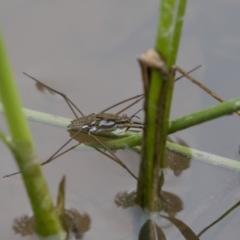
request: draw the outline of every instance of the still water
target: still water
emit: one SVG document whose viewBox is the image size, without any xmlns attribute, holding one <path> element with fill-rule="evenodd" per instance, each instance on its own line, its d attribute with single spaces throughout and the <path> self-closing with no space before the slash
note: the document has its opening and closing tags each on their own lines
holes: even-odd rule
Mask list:
<svg viewBox="0 0 240 240">
<path fill-rule="evenodd" d="M 97 112 L 114 103 L 142 92 L 142 85 L 136 56 L 154 45 L 159 2 L 155 0 L 147 1 L 132 0 L 124 1 L 55 1 L 38 1 L 34 0 L 10 1 L 0 0 L 0 23 L 24 107 L 70 118 L 73 116 L 62 98 L 39 92 L 32 81 L 22 74 L 23 71 L 68 95 L 85 114 Z M 119 192 L 135 190 L 136 181 L 123 169 L 98 152 L 92 151 L 73 151 L 44 167 L 44 172 L 54 199 L 56 198 L 58 184 L 63 174 L 67 176 L 67 207 L 77 209 L 80 213 L 89 215 L 91 219 L 91 227 L 83 239 L 104 239 L 108 240 L 137 239 L 143 219 L 137 207 L 125 209 L 116 206 L 114 200 Z M 178 64 L 187 71 L 200 64 L 204 65 L 192 75 L 225 99 L 240 96 L 239 66 L 240 62 L 240 31 L 238 26 L 240 2 L 236 0 L 225 1 L 221 0 L 191 0 L 188 6 L 178 60 Z M 175 216 L 190 226 L 196 234 L 239 200 L 239 174 L 229 170 L 218 168 L 192 160 L 186 170 L 176 176 L 170 168 L 166 173 L 164 190 L 178 196 L 182 204 L 182 210 Z M 240 136 L 237 130 L 240 119 L 237 115 L 232 115 L 173 134 L 172 138 L 180 138 L 190 147 L 237 160 L 240 158 L 239 151 Z M 14 177 L 0 180 L 0 194 L 1 198 L 0 211 L 0 239 L 20 239 L 20 235 L 14 235 L 12 228 L 13 219 L 24 214 L 31 214 L 30 207 L 19 175 Z M 214 105 L 216 101 L 184 78 L 176 84 L 171 119 Z M 34 122 L 29 122 L 40 160 L 45 160 L 68 139 L 68 131 Z M 202 239 L 238 239 L 239 233 L 238 220 L 239 216 L 237 210 L 200 238 Z M 0 144 L 1 160 L 0 176 L 16 171 L 16 166 L 6 147 Z M 116 153 L 136 175 L 138 171 L 139 156 L 129 150 Z M 169 239 L 182 239 L 175 227 L 163 220 L 159 220 L 159 224 Z M 0 114 L 0 128 L 7 132 L 4 116 Z M 132 115 L 142 104 L 128 110 L 127 114 Z"/>
</svg>

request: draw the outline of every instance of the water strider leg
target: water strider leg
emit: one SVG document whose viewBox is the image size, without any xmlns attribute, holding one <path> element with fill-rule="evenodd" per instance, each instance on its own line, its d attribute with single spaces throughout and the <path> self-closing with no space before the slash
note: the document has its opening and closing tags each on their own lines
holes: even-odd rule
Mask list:
<svg viewBox="0 0 240 240">
<path fill-rule="evenodd" d="M 220 102 L 224 102 L 225 100 L 223 99 L 211 90 L 205 86 L 205 85 L 201 83 L 193 77 L 187 72 L 186 72 L 181 68 L 178 66 L 174 66 L 176 70 L 184 76 L 193 83 L 200 87 L 202 89 L 214 98 Z M 240 112 L 239 111 L 235 112 L 240 116 Z"/>
<path fill-rule="evenodd" d="M 44 165 L 51 162 L 54 158 L 55 160 L 56 155 L 69 143 L 81 132 L 82 128 L 80 130 L 75 133 L 72 137 L 59 148 L 49 159 L 42 163 L 40 164 L 43 165 Z"/>
<path fill-rule="evenodd" d="M 137 180 L 139 179 L 128 169 L 128 167 L 112 152 L 114 151 L 112 151 L 102 142 L 95 136 L 93 135 L 89 132 L 89 136 L 90 135 L 100 144 L 111 154 L 113 158 L 110 159 L 112 159 L 120 165 L 125 169 L 126 169 L 129 174 L 134 178 Z"/>
<path fill-rule="evenodd" d="M 145 97 L 143 95 L 141 98 L 135 101 L 129 105 L 127 106 L 123 109 L 116 113 L 116 114 L 120 114 L 128 109 L 140 101 Z M 140 108 L 139 112 L 141 110 Z"/>
<path fill-rule="evenodd" d="M 63 152 L 63 153 L 58 154 L 69 142 L 81 132 L 81 128 L 78 132 L 63 145 L 47 160 L 40 165 L 44 165 L 48 163 L 65 153 L 73 149 L 80 144 L 77 144 Z M 142 93 L 141 95 L 137 95 L 135 96 L 122 101 L 107 108 L 100 112 L 101 113 L 102 113 L 110 109 L 128 101 L 133 100 L 137 98 L 141 98 L 137 100 L 129 105 L 125 108 L 116 114 L 120 114 L 123 111 L 129 108 L 138 102 L 144 97 Z M 83 114 L 69 98 L 64 94 L 40 82 L 40 81 L 33 77 L 25 73 L 24 74 L 26 75 L 37 82 L 38 82 L 43 85 L 47 88 L 56 93 L 61 95 L 66 101 L 68 104 L 69 105 L 70 102 L 74 108 L 75 107 L 81 114 Z M 202 65 L 200 65 L 188 72 L 189 73 L 195 70 L 201 66 Z M 141 109 L 138 111 L 133 115 L 130 117 L 133 118 L 140 110 L 141 112 Z M 177 80 L 185 76 L 183 75 L 176 79 Z M 131 127 L 127 127 L 127 131 L 129 128 Z M 73 110 L 72 107 L 71 109 Z M 74 115 L 76 115 L 75 113 Z M 74 111 L 73 112 L 74 114 Z"/>
<path fill-rule="evenodd" d="M 164 63 L 158 53 L 153 49 L 151 49 L 141 55 L 138 59 L 141 66 L 142 74 L 144 85 L 144 87 L 148 88 L 148 83 L 147 79 L 149 79 L 149 68 L 157 69 L 158 71 L 160 68 L 160 71 L 162 75 L 166 75 L 166 66 L 164 66 Z M 177 71 L 183 75 L 175 79 L 175 82 L 180 79 L 180 78 L 185 77 L 193 83 L 200 87 L 202 89 L 214 98 L 221 102 L 222 102 L 226 101 L 224 100 L 219 96 L 211 90 L 197 80 L 188 73 L 190 73 L 201 66 L 202 65 L 200 65 L 188 72 L 184 71 L 183 69 L 178 66 L 174 66 L 173 68 Z M 240 111 L 235 112 L 240 116 Z"/>
<path fill-rule="evenodd" d="M 95 149 L 105 155 L 117 163 L 125 169 L 131 176 L 137 180 L 139 179 L 129 170 L 129 169 L 108 147 L 95 136 L 93 135 L 89 132 L 89 135 L 94 138 L 97 142 L 105 148 L 111 155 L 109 155 L 101 150 L 97 148 Z M 77 133 L 56 152 L 47 160 L 39 165 L 44 165 L 51 162 L 52 161 L 62 155 L 77 147 L 77 146 L 81 144 L 82 143 L 79 143 L 70 148 L 63 152 L 57 155 L 57 153 L 73 139 L 80 131 L 77 132 Z M 16 175 L 20 173 L 21 172 L 16 172 L 11 174 L 3 176 L 3 178 L 4 178 Z"/>
<path fill-rule="evenodd" d="M 110 153 L 111 155 L 108 154 L 104 152 L 100 149 L 98 148 L 94 148 L 98 151 L 104 155 L 111 159 L 117 163 L 129 172 L 129 174 L 137 180 L 137 178 L 129 169 L 113 152 L 113 151 L 109 149 L 106 145 L 95 136 L 93 135 L 89 132 L 89 135 L 92 137 Z M 52 160 L 53 160 L 75 148 L 81 144 L 82 143 L 79 143 L 75 145 L 63 152 L 58 155 L 53 157 Z M 43 163 L 40 165 L 44 165 Z"/>
<path fill-rule="evenodd" d="M 193 83 L 200 87 L 202 89 L 214 98 L 221 102 L 224 102 L 224 100 L 211 90 L 197 80 L 188 73 L 183 70 L 183 69 L 178 66 L 174 66 L 177 71 L 179 72 L 189 80 Z"/>
<path fill-rule="evenodd" d="M 24 74 L 32 79 L 38 83 L 42 84 L 44 86 L 48 89 L 62 96 L 69 106 L 76 118 L 78 118 L 73 108 L 73 107 L 83 116 L 84 116 L 83 114 L 69 98 L 64 94 L 40 82 L 40 81 L 33 77 L 25 73 Z M 59 156 L 73 149 L 77 146 L 80 144 L 78 144 L 76 145 L 67 150 L 62 153 L 58 154 L 67 144 L 81 132 L 81 128 L 79 131 L 75 133 L 73 137 L 72 137 L 57 150 L 49 159 L 42 163 L 40 164 L 43 165 L 44 165 L 50 162 Z M 143 94 L 139 95 L 132 97 L 120 102 L 120 103 L 115 104 L 108 108 L 102 111 L 103 112 L 108 110 L 114 107 L 126 102 L 143 96 Z M 3 177 L 9 177 L 17 174 L 21 172 L 17 172 L 12 174 L 6 175 Z M 134 102 L 137 102 L 141 100 L 138 100 Z M 132 103 L 131 106 L 133 105 Z M 128 108 L 130 107 L 129 105 Z M 100 139 L 99 141 L 101 142 Z M 120 159 L 119 161 L 121 162 Z M 121 163 L 120 165 L 122 165 Z M 124 168 L 126 168 L 125 166 Z"/>
<path fill-rule="evenodd" d="M 24 72 L 22 73 L 38 83 L 42 85 L 51 91 L 52 91 L 62 96 L 65 100 L 69 106 L 76 118 L 79 118 L 75 112 L 73 108 L 74 107 L 82 116 L 83 117 L 85 116 L 77 106 L 63 93 L 56 90 L 43 83 L 35 78 Z M 133 103 L 127 107 L 127 109 L 129 108 L 141 100 L 144 96 L 143 95 L 145 94 L 141 94 L 134 96 L 119 102 L 99 112 L 99 113 L 103 113 L 117 106 L 129 101 L 133 100 L 137 98 L 141 98 L 137 100 L 136 103 Z M 123 109 L 120 113 L 124 111 Z"/>
<path fill-rule="evenodd" d="M 111 109 L 124 103 L 135 99 L 137 98 L 141 98 L 137 100 L 136 101 L 125 108 L 119 112 L 115 114 L 119 114 L 129 108 L 134 105 L 142 99 L 144 98 L 144 94 L 139 94 L 141 95 L 137 95 L 133 97 L 126 99 L 111 106 L 105 109 L 98 113 L 103 113 Z"/>
<path fill-rule="evenodd" d="M 83 118 L 84 116 L 84 115 L 80 109 L 63 93 L 56 90 L 52 88 L 41 82 L 35 78 L 31 76 L 24 72 L 22 73 L 38 83 L 42 85 L 51 91 L 56 93 L 63 97 L 66 102 L 76 118 L 79 118 L 74 110 L 74 108 L 80 113 Z"/>
<path fill-rule="evenodd" d="M 80 144 L 78 144 L 73 147 L 69 149 L 68 149 L 62 153 L 58 154 L 64 147 L 78 135 L 81 131 L 81 128 L 79 131 L 75 133 L 73 137 L 72 137 L 54 153 L 49 159 L 45 161 L 40 164 L 42 166 L 46 164 L 51 162 L 52 161 L 56 158 L 71 150 L 72 149 L 73 149 L 79 145 Z M 10 177 L 18 174 L 21 172 L 17 172 L 3 176 L 3 178 Z"/>
<path fill-rule="evenodd" d="M 76 114 L 73 109 L 73 107 L 83 116 L 84 116 L 82 112 L 77 107 L 66 95 L 46 85 L 42 83 L 38 80 L 35 78 L 31 76 L 26 73 L 24 73 L 24 74 L 32 79 L 37 82 L 41 84 L 52 91 L 62 96 L 65 100 L 69 106 L 76 117 L 78 118 Z M 58 153 L 75 137 L 81 132 L 81 128 L 77 133 L 62 146 L 46 161 L 41 164 L 42 165 L 44 165 L 50 162 L 60 156 L 64 154 L 78 146 L 80 144 L 77 144 L 70 148 L 59 154 Z M 128 106 L 118 113 L 119 114 L 123 111 L 132 106 L 141 100 L 144 96 L 142 93 L 141 95 L 137 95 L 133 97 L 129 98 L 111 106 L 101 111 L 100 113 L 106 112 L 108 110 L 112 108 L 128 101 L 141 97 L 141 98 L 137 100 L 133 103 Z M 7 177 L 15 175 L 19 173 L 20 172 L 17 172 L 12 174 L 6 175 L 3 177 Z M 185 71 L 184 74 L 175 80 L 178 80 L 183 77 L 186 76 Z M 188 72 L 189 73 L 195 70 L 201 66 L 201 65 L 197 67 Z M 131 117 L 132 119 L 141 109 Z M 128 126 L 127 131 L 129 128 Z M 99 139 L 98 140 L 101 142 Z"/>
<path fill-rule="evenodd" d="M 129 108 L 137 103 L 144 98 L 144 94 L 138 96 L 142 96 L 142 97 L 126 107 L 122 110 L 115 114 L 119 114 L 123 112 Z M 194 71 L 200 67 L 202 66 L 200 65 L 187 72 L 188 74 Z M 185 77 L 185 75 L 181 75 L 181 76 L 175 79 L 175 82 L 181 79 L 181 78 Z M 136 114 L 142 110 L 144 109 L 141 109 L 139 110 L 134 114 L 133 115 L 133 116 L 129 118 L 133 119 L 131 118 L 135 117 Z M 128 130 L 127 128 L 126 132 Z"/>
<path fill-rule="evenodd" d="M 187 72 L 189 74 L 201 67 L 203 65 L 199 65 L 197 66 L 191 70 Z M 184 77 L 186 76 L 182 74 L 182 75 L 175 79 L 175 82 L 179 80 Z"/>
<path fill-rule="evenodd" d="M 62 96 L 65 100 L 72 111 L 76 118 L 78 118 L 78 117 L 73 108 L 73 107 L 80 113 L 83 118 L 84 116 L 84 115 L 80 109 L 63 93 L 56 90 L 41 82 L 35 78 L 24 72 L 22 73 L 24 74 L 33 80 L 54 92 Z M 103 113 L 109 110 L 126 102 L 139 98 L 139 99 L 129 105 L 120 111 L 115 114 L 119 114 L 123 112 L 129 108 L 137 103 L 144 98 L 144 94 L 140 94 L 133 97 L 126 99 L 115 104 L 105 109 L 98 113 Z M 200 67 L 202 66 L 200 65 L 187 72 L 187 74 L 188 74 L 194 71 Z M 175 81 L 179 80 L 184 77 L 187 76 L 183 74 L 183 75 L 177 78 L 176 79 Z"/>
<path fill-rule="evenodd" d="M 63 97 L 72 111 L 76 118 L 79 118 L 75 112 L 73 108 L 74 107 L 81 115 L 83 117 L 85 116 L 79 108 L 63 93 L 58 91 L 43 83 L 35 78 L 24 72 L 22 73 L 38 83 L 42 85 L 51 91 L 56 93 Z M 144 94 L 140 94 L 135 96 L 134 96 L 119 102 L 99 112 L 99 113 L 103 113 L 117 106 L 129 101 L 133 100 L 137 98 L 140 98 L 133 103 L 122 110 L 118 113 L 116 114 L 119 114 L 129 108 L 134 105 L 142 99 L 143 99 L 144 95 L 143 97 Z"/>
<path fill-rule="evenodd" d="M 126 107 L 115 114 L 119 114 L 123 112 L 129 108 L 137 103 L 144 98 L 144 94 L 139 94 L 141 95 L 137 95 L 128 99 L 124 100 L 105 109 L 98 113 L 103 113 L 110 109 L 119 105 L 126 102 L 134 99 L 139 97 L 140 99 L 137 100 Z M 201 67 L 201 65 L 198 66 L 187 72 L 188 74 L 192 72 Z M 181 75 L 181 76 L 175 79 L 175 81 L 177 81 L 184 77 L 185 77 L 185 75 Z"/>
</svg>

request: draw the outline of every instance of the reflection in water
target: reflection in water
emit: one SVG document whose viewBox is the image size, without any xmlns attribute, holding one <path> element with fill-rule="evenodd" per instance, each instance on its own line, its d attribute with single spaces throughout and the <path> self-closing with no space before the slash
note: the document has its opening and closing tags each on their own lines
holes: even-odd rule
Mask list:
<svg viewBox="0 0 240 240">
<path fill-rule="evenodd" d="M 71 210 L 66 210 L 66 214 L 72 222 L 73 224 L 72 232 L 74 233 L 76 239 L 80 239 L 83 234 L 89 230 L 90 230 L 91 219 L 89 215 L 85 213 L 84 214 L 80 214 L 76 209 L 69 209 Z M 78 236 L 79 238 L 76 237 Z"/>
<path fill-rule="evenodd" d="M 175 176 L 179 176 L 182 172 L 190 167 L 190 163 L 191 159 L 189 159 L 184 156 L 182 156 L 169 150 L 166 150 L 165 157 L 165 166 L 171 168 Z"/>
<path fill-rule="evenodd" d="M 37 81 L 35 85 L 37 89 L 37 90 L 43 93 L 45 91 L 47 91 L 51 94 L 55 94 L 55 92 L 39 81 L 38 82 Z"/>
<path fill-rule="evenodd" d="M 175 176 L 179 176 L 182 172 L 182 171 L 187 169 L 190 167 L 190 163 L 191 159 L 187 158 L 186 157 L 166 149 L 165 158 L 165 167 L 168 167 L 173 170 Z M 173 142 L 186 147 L 189 147 L 187 143 L 178 137 L 176 141 L 172 141 L 168 136 L 168 141 Z"/>
<path fill-rule="evenodd" d="M 76 239 L 82 239 L 83 234 L 89 230 L 90 229 L 91 219 L 89 215 L 87 214 L 83 214 L 79 213 L 76 209 L 65 209 L 65 214 L 67 218 L 71 224 L 70 234 L 72 234 L 75 238 Z M 32 235 L 35 233 L 34 220 L 34 216 L 30 217 L 26 215 L 25 215 L 18 218 L 15 218 L 13 224 L 12 229 L 14 230 L 15 234 L 19 234 L 23 237 L 30 235 Z M 71 236 L 69 236 L 69 239 L 71 239 Z"/>
<path fill-rule="evenodd" d="M 26 216 L 28 215 L 24 215 L 18 218 L 15 218 L 13 224 L 12 229 L 14 230 L 15 234 L 19 234 L 23 237 L 24 237 L 28 235 L 33 235 L 34 233 L 34 218 L 32 217 Z"/>
<path fill-rule="evenodd" d="M 183 208 L 183 203 L 181 199 L 181 198 L 174 194 L 169 192 L 163 191 L 161 192 L 161 196 L 164 200 L 166 204 L 165 207 L 165 211 L 169 216 L 174 217 L 176 214 L 177 213 L 182 211 L 184 207 Z"/>
<path fill-rule="evenodd" d="M 169 167 L 169 168 L 173 170 L 175 176 L 179 176 L 182 172 L 190 167 L 190 161 L 191 159 L 184 156 L 181 156 L 180 153 L 178 153 L 168 149 L 166 149 L 165 156 L 165 168 Z M 183 146 L 190 147 L 182 140 L 177 138 L 177 141 L 173 141 L 168 137 L 167 141 L 168 140 L 170 142 L 177 143 Z M 141 146 L 135 146 L 131 148 L 131 149 L 136 152 L 140 155 L 142 150 Z"/>
<path fill-rule="evenodd" d="M 151 219 L 148 219 L 142 227 L 139 233 L 139 237 L 138 240 L 165 240 L 167 239 L 165 235 L 160 226 L 158 226 L 154 220 L 150 218 Z M 199 240 L 198 236 L 196 235 L 190 227 L 180 220 L 172 217 L 169 217 L 161 215 L 161 216 L 171 222 L 179 231 L 184 238 L 184 239 L 189 240 Z"/>
<path fill-rule="evenodd" d="M 177 228 L 184 238 L 184 239 L 189 240 L 199 240 L 198 236 L 194 233 L 194 232 L 187 224 L 180 220 L 174 217 L 169 217 L 161 215 L 160 215 L 161 217 L 166 219 L 170 222 Z"/>
<path fill-rule="evenodd" d="M 66 178 L 64 175 L 59 183 L 57 200 L 55 209 L 62 226 L 63 230 L 67 233 L 67 240 L 71 240 L 74 236 L 74 239 L 82 239 L 83 234 L 90 229 L 90 225 L 91 221 L 90 216 L 87 214 L 81 214 L 75 209 L 65 209 L 65 194 Z M 13 225 L 12 227 L 15 233 L 15 234 L 19 234 L 22 236 L 33 235 L 35 232 L 35 221 L 33 216 L 31 217 L 25 215 L 18 218 L 14 219 Z"/>
<path fill-rule="evenodd" d="M 136 191 L 133 191 L 129 193 L 126 190 L 125 192 L 121 192 L 117 194 L 114 201 L 117 206 L 120 207 L 124 208 L 125 209 L 129 207 L 131 207 L 135 205 L 136 193 Z"/>
<path fill-rule="evenodd" d="M 90 135 L 83 132 L 81 132 L 76 136 L 74 137 L 74 141 L 75 140 L 79 143 L 83 143 L 92 142 L 96 140 Z M 67 130 L 69 133 L 69 137 L 72 138 L 76 133 L 76 131 L 71 130 Z M 98 136 L 98 139 L 103 142 L 107 140 L 109 140 L 109 138 L 100 136 Z"/>
<path fill-rule="evenodd" d="M 182 211 L 183 209 L 183 203 L 181 199 L 176 195 L 175 194 L 164 191 L 162 191 L 161 194 L 161 198 L 165 204 L 163 204 L 164 206 L 163 212 L 164 210 L 168 215 L 172 217 L 176 215 L 176 213 Z M 117 194 L 114 201 L 117 206 L 125 209 L 129 207 L 131 207 L 135 205 L 136 195 L 136 191 L 133 191 L 129 193 L 126 191 L 125 191 Z"/>
<path fill-rule="evenodd" d="M 152 219 L 148 219 L 142 227 L 139 233 L 139 235 L 138 240 L 147 240 L 145 239 L 154 240 L 166 240 L 165 234 L 164 233 L 161 229 L 161 228 L 157 226 L 157 225 Z"/>
<path fill-rule="evenodd" d="M 168 214 L 168 216 L 164 216 L 160 214 L 154 214 L 148 213 L 148 218 L 142 226 L 139 232 L 138 240 L 164 240 L 168 238 L 166 238 L 161 226 L 157 224 L 159 218 L 164 218 L 174 225 L 186 240 L 200 240 L 197 236 L 189 226 L 179 219 L 175 218 L 176 213 L 183 210 L 183 202 L 179 197 L 174 194 L 168 192 L 162 191 L 161 194 L 161 198 L 165 204 L 163 204 L 164 208 L 162 210 Z M 136 197 L 136 190 L 129 193 L 125 191 L 117 194 L 115 198 L 115 204 L 119 207 L 125 208 L 134 206 Z"/>
<path fill-rule="evenodd" d="M 202 230 L 201 231 L 200 233 L 199 231 L 198 237 L 199 237 L 209 229 L 219 222 L 226 217 L 234 210 L 238 207 L 239 207 L 240 203 L 240 201 L 239 201 L 230 208 L 223 214 L 217 219 Z"/>
</svg>

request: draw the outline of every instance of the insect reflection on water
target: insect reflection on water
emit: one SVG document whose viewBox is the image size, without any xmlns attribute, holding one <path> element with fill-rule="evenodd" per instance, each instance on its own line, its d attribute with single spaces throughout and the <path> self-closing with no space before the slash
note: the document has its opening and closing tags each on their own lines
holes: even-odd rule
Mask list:
<svg viewBox="0 0 240 240">
<path fill-rule="evenodd" d="M 67 237 L 66 240 L 74 239 L 78 240 L 82 239 L 84 233 L 90 230 L 91 220 L 90 216 L 85 213 L 81 214 L 77 210 L 73 208 L 69 209 L 65 209 L 65 186 L 66 178 L 64 175 L 59 184 L 58 193 L 55 209 L 63 229 L 66 233 Z M 23 215 L 23 216 L 14 219 L 12 228 L 15 233 L 25 237 L 29 235 L 36 235 L 35 229 L 36 229 L 34 216 Z"/>
</svg>

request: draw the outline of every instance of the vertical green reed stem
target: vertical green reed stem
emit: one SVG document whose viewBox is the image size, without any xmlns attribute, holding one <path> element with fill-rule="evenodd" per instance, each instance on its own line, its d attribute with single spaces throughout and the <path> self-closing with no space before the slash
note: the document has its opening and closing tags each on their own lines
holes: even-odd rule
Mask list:
<svg viewBox="0 0 240 240">
<path fill-rule="evenodd" d="M 20 170 L 22 172 L 22 176 L 31 204 L 34 213 L 36 226 L 36 231 L 40 236 L 44 237 L 52 235 L 59 237 L 58 239 L 64 239 L 65 234 L 62 229 L 61 225 L 54 208 L 45 179 L 44 179 L 40 165 L 38 160 L 34 153 L 34 146 L 29 128 L 22 109 L 20 99 L 12 73 L 2 37 L 0 32 L 0 94 L 6 116 L 7 123 L 11 134 L 11 148 L 12 152 L 15 157 Z"/>
<path fill-rule="evenodd" d="M 186 0 L 162 0 L 160 11 L 160 15 L 155 48 L 165 62 L 166 65 L 169 72 L 167 80 L 163 80 L 163 76 L 159 71 L 151 70 L 151 74 L 148 85 L 148 89 L 145 88 L 145 101 L 144 105 L 145 113 L 145 122 L 142 147 L 142 158 L 140 166 L 140 170 L 137 191 L 137 202 L 141 207 L 146 208 L 152 211 L 156 211 L 162 208 L 162 204 L 159 196 L 164 180 L 163 172 L 161 172 L 164 166 L 164 157 L 169 121 L 175 74 L 173 67 L 176 60 L 181 34 L 183 17 L 185 12 Z"/>
</svg>

